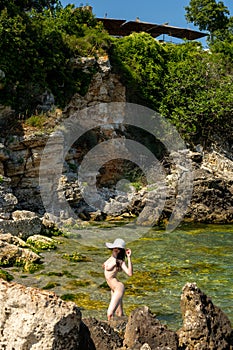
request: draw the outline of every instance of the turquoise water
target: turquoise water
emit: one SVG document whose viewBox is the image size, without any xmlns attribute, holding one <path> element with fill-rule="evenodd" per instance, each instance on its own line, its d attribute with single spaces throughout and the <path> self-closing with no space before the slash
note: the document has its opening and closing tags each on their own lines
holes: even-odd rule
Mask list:
<svg viewBox="0 0 233 350">
<path fill-rule="evenodd" d="M 133 227 L 115 226 L 104 228 L 95 227 L 90 230 L 82 230 L 78 233 L 74 232 L 67 237 L 59 237 L 55 239 L 59 242 L 57 250 L 43 253 L 44 264 L 43 269 L 33 274 L 25 274 L 18 270 L 11 271 L 15 277 L 15 281 L 28 285 L 41 288 L 48 288 L 64 298 L 75 301 L 81 308 L 83 317 L 91 316 L 106 320 L 106 312 L 110 296 L 109 291 L 104 280 L 102 264 L 108 257 L 110 252 L 104 248 L 104 241 L 111 241 L 116 237 L 123 237 L 128 243 L 128 247 L 132 248 L 132 259 L 134 267 L 134 275 L 129 278 L 122 273 L 118 277 L 125 283 L 126 289 L 124 300 L 124 308 L 127 315 L 138 306 L 147 305 L 158 318 L 169 327 L 176 330 L 181 326 L 182 322 L 180 307 L 180 298 L 183 286 L 188 282 L 196 282 L 199 288 L 211 298 L 214 304 L 222 308 L 233 324 L 233 295 L 232 291 L 233 281 L 233 225 L 189 225 L 185 224 L 171 233 L 165 233 L 161 230 L 155 229 L 146 230 Z M 76 253 L 82 255 L 83 261 L 74 262 L 64 259 L 64 254 L 71 254 Z M 93 241 L 89 237 L 94 237 Z"/>
</svg>

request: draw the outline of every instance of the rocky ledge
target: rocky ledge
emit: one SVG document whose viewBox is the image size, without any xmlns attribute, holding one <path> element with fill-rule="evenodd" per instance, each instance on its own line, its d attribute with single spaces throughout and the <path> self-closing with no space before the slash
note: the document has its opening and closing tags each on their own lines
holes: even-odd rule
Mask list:
<svg viewBox="0 0 233 350">
<path fill-rule="evenodd" d="M 135 350 L 189 350 L 193 349 L 204 350 L 214 350 L 233 349 L 233 330 L 227 316 L 199 289 L 195 283 L 187 283 L 182 290 L 181 301 L 181 309 L 183 321 L 183 326 L 177 332 L 170 330 L 157 319 L 145 305 L 135 310 L 127 317 L 115 319 L 110 322 L 98 320 L 94 318 L 83 319 L 79 308 L 74 302 L 65 302 L 53 293 L 0 280 L 0 329 L 1 333 L 0 344 L 1 349 L 10 350 L 14 349 L 21 350 L 29 349 L 34 350 Z"/>
</svg>

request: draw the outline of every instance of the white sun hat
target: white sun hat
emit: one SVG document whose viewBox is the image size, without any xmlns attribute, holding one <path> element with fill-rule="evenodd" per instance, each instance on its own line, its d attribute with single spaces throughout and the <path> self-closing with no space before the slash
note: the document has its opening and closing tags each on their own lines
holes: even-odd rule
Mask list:
<svg viewBox="0 0 233 350">
<path fill-rule="evenodd" d="M 126 245 L 124 240 L 119 238 L 118 238 L 112 243 L 105 243 L 106 247 L 110 249 L 117 248 L 125 249 L 125 247 Z"/>
</svg>

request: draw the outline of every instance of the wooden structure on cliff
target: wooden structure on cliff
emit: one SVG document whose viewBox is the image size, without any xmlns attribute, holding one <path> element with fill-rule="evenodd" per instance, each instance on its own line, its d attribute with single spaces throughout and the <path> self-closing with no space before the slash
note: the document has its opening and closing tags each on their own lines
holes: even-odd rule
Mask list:
<svg viewBox="0 0 233 350">
<path fill-rule="evenodd" d="M 111 35 L 120 37 L 129 35 L 134 32 L 144 32 L 149 33 L 152 37 L 156 38 L 162 35 L 168 35 L 172 37 L 175 37 L 180 39 L 193 40 L 199 39 L 208 35 L 208 34 L 193 30 L 178 27 L 174 27 L 169 25 L 163 24 L 160 25 L 146 22 L 142 22 L 138 20 L 134 21 L 128 21 L 119 19 L 101 18 L 97 18 L 97 20 L 102 22 L 105 28 L 109 33 Z"/>
</svg>

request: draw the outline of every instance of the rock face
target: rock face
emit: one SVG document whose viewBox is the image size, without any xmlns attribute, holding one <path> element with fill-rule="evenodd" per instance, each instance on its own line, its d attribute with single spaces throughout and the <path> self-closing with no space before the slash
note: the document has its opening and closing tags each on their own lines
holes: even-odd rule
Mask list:
<svg viewBox="0 0 233 350">
<path fill-rule="evenodd" d="M 228 223 L 233 222 L 233 162 L 229 159 L 218 153 L 213 151 L 214 152 L 203 154 L 201 160 L 200 164 L 194 162 L 194 168 L 193 172 L 194 176 L 194 182 L 192 198 L 190 209 L 185 217 L 192 219 L 190 220 L 195 222 L 218 223 Z M 198 153 L 194 153 L 193 158 L 198 155 Z M 199 160 L 201 155 L 199 152 Z"/>
<path fill-rule="evenodd" d="M 155 315 L 153 315 L 147 307 L 141 307 L 132 312 L 129 318 L 126 328 L 124 343 L 127 349 L 136 350 L 140 350 L 143 345 L 146 344 L 153 350 L 166 349 L 170 349 L 174 350 L 178 349 L 178 338 L 175 332 L 169 330 L 156 319 Z"/>
<path fill-rule="evenodd" d="M 87 106 L 90 110 L 100 103 L 120 102 L 120 106 L 127 102 L 126 90 L 119 77 L 112 73 L 111 66 L 108 56 L 98 58 L 92 57 L 80 58 L 71 63 L 76 67 L 90 73 L 94 70 L 96 72 L 85 95 L 75 94 L 63 112 L 56 112 L 47 115 L 45 130 L 51 130 L 65 120 L 76 116 L 82 128 L 90 126 L 90 131 L 79 144 L 75 141 L 66 154 L 63 169 L 63 173 L 59 180 L 59 188 L 50 188 L 48 198 L 52 207 L 57 200 L 64 197 L 74 212 L 76 216 L 88 220 L 95 217 L 106 218 L 122 215 L 137 215 L 142 212 L 138 221 L 139 225 L 151 226 L 161 222 L 156 218 L 161 215 L 161 221 L 166 222 L 173 211 L 178 201 L 183 202 L 185 190 L 177 194 L 177 180 L 182 172 L 173 171 L 171 163 L 165 168 L 162 186 L 157 182 L 154 190 L 148 188 L 142 193 L 137 192 L 120 195 L 116 191 L 111 198 L 107 196 L 106 202 L 97 214 L 93 213 L 93 205 L 87 205 L 78 182 L 78 171 L 84 156 L 97 144 L 112 152 L 114 161 L 106 161 L 106 153 L 102 152 L 98 157 L 98 163 L 104 165 L 98 178 L 92 185 L 102 189 L 101 198 L 105 199 L 106 189 L 113 188 L 122 178 L 124 164 L 121 158 L 122 150 L 116 155 L 116 147 L 111 147 L 107 140 L 132 138 L 124 124 L 124 114 L 121 106 L 117 112 L 117 120 L 112 117 L 116 114 L 103 111 L 100 107 L 100 113 L 93 113 L 93 119 L 99 127 L 93 130 L 93 126 L 84 111 Z M 28 234 L 29 230 L 35 234 L 39 233 L 39 220 L 32 218 L 30 223 L 21 219 L 12 221 L 12 214 L 16 209 L 33 211 L 42 217 L 45 211 L 44 205 L 41 195 L 41 184 L 39 180 L 39 174 L 41 159 L 45 158 L 49 160 L 48 154 L 42 156 L 49 137 L 49 132 L 29 127 L 23 122 L 14 118 L 12 111 L 0 106 L 0 229 L 15 235 Z M 192 154 L 194 179 L 192 201 L 185 217 L 188 221 L 215 223 L 233 223 L 233 161 L 217 152 L 205 153 L 201 149 Z M 60 212 L 58 216 L 68 219 L 72 216 Z M 60 150 L 58 143 L 63 141 L 55 140 L 54 149 Z M 162 215 L 158 208 L 164 208 Z M 183 215 L 183 207 L 179 212 Z M 164 182 L 168 187 L 164 189 Z M 102 126 L 99 121 L 105 122 Z M 55 157 L 53 152 L 50 157 Z M 48 174 L 51 178 L 54 174 Z"/>
<path fill-rule="evenodd" d="M 197 286 L 196 284 L 189 283 L 185 285 L 181 298 L 181 308 L 183 320 L 183 326 L 179 331 L 179 344 L 182 349 L 190 350 L 194 349 L 207 350 L 214 350 L 233 349 L 233 331 L 229 320 L 225 314 L 217 307 L 212 302 Z"/>
<path fill-rule="evenodd" d="M 39 179 L 40 160 L 49 135 L 41 130 L 34 129 L 29 127 L 23 123 L 16 129 L 12 128 L 11 134 L 5 135 L 3 131 L 0 132 L 0 208 L 0 219 L 9 219 L 11 212 L 15 209 L 35 211 L 42 216 L 44 213 L 44 207 L 40 196 Z M 96 72 L 85 96 L 75 94 L 62 115 L 54 113 L 54 115 L 48 115 L 48 119 L 47 123 L 51 129 L 67 118 L 74 114 L 81 109 L 105 102 L 126 102 L 125 89 L 117 75 L 111 73 L 111 67 L 108 56 L 97 58 L 82 58 L 73 64 L 84 71 L 91 71 L 94 67 Z M 69 173 L 77 176 L 77 172 L 73 170 L 78 165 L 77 157 L 81 159 L 83 150 L 80 155 L 78 150 L 72 148 L 66 158 L 66 164 L 64 164 L 65 172 L 69 177 Z M 76 203 L 81 199 L 77 189 L 77 195 L 74 188 L 76 178 L 73 183 L 70 184 L 68 189 L 64 189 L 68 201 L 72 203 Z M 9 117 L 6 112 L 1 119 L 1 105 L 0 108 L 0 125 L 10 125 L 9 118 L 13 118 L 11 113 Z M 2 189 L 2 176 L 12 182 L 8 185 L 8 189 Z"/>
<path fill-rule="evenodd" d="M 117 102 L 126 102 L 126 90 L 120 81 L 119 76 L 111 73 L 111 65 L 108 56 L 104 56 L 97 59 L 91 57 L 87 58 L 84 57 L 73 62 L 73 65 L 87 72 L 94 68 L 93 67 L 97 68 L 97 73 L 93 77 L 91 83 L 87 92 L 85 96 L 81 96 L 79 93 L 75 94 L 68 105 L 65 110 L 65 116 L 70 116 L 72 115 L 77 111 L 86 107 L 92 106 L 98 103 Z"/>
<path fill-rule="evenodd" d="M 15 206 L 18 202 L 17 198 L 13 195 L 12 190 L 10 185 L 11 181 L 10 179 L 0 175 L 1 176 L 0 187 L 0 219 L 2 220 L 6 219 L 4 220 L 10 219 L 11 212 L 14 210 Z"/>
<path fill-rule="evenodd" d="M 53 293 L 40 291 L 34 288 L 28 288 L 14 283 L 10 284 L 0 279 L 0 333 L 1 331 L 0 346 L 1 349 L 10 350 L 14 349 L 21 350 L 29 349 L 34 350 L 79 350 L 79 336 L 81 317 L 80 311 L 74 303 L 70 302 L 64 302 Z"/>
</svg>

